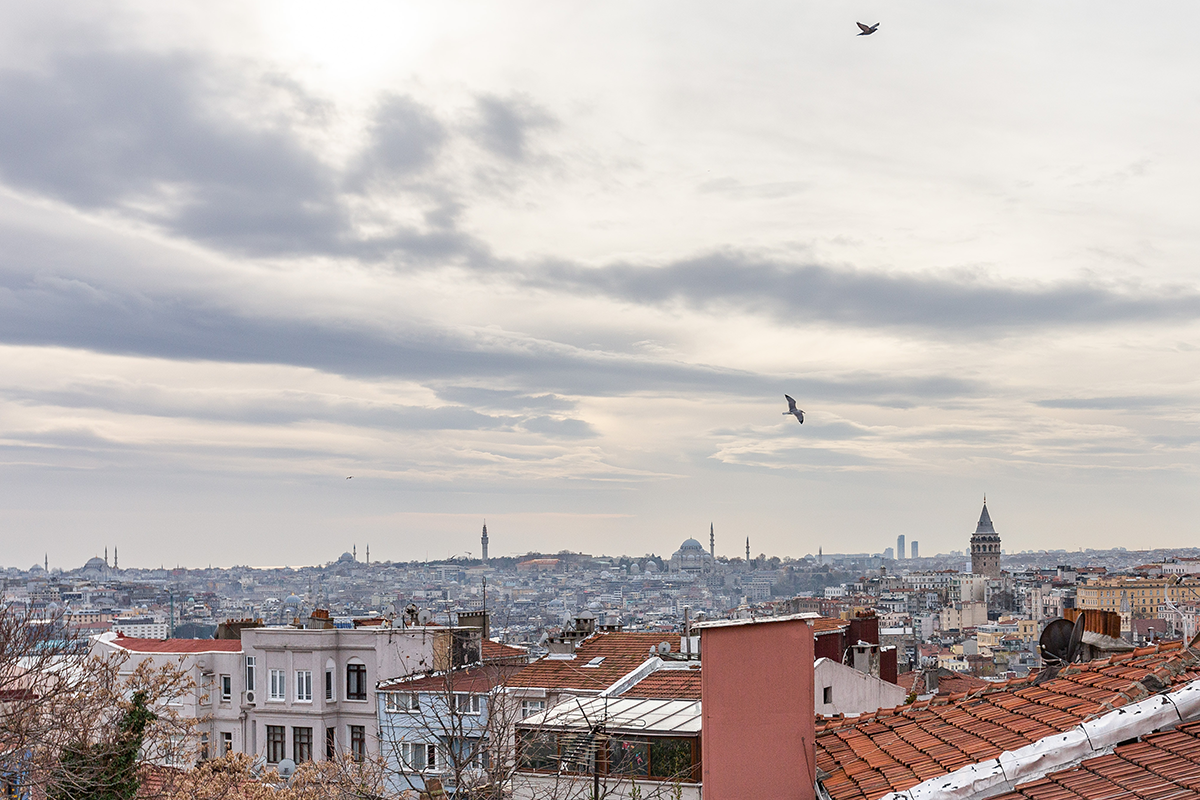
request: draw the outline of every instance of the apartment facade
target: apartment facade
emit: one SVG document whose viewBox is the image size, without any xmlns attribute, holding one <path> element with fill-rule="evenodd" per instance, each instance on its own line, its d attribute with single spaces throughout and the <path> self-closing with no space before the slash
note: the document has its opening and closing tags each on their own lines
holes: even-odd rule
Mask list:
<svg viewBox="0 0 1200 800">
<path fill-rule="evenodd" d="M 181 700 L 181 713 L 201 720 L 201 749 L 214 756 L 233 751 L 263 758 L 272 766 L 287 758 L 298 762 L 333 758 L 345 752 L 362 759 L 380 754 L 375 685 L 381 678 L 419 674 L 449 663 L 453 657 L 452 639 L 459 631 L 433 626 L 395 627 L 381 626 L 350 629 L 332 628 L 313 630 L 290 627 L 244 628 L 240 639 L 158 640 L 124 637 L 113 631 L 93 639 L 93 654 L 128 654 L 123 672 L 131 672 L 139 661 L 149 658 L 157 667 L 169 662 L 178 664 L 197 684 L 193 695 Z"/>
</svg>

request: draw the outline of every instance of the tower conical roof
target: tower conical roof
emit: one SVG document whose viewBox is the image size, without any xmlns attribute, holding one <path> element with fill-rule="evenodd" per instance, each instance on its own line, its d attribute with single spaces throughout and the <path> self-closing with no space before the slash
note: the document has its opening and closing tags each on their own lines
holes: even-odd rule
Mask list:
<svg viewBox="0 0 1200 800">
<path fill-rule="evenodd" d="M 977 525 L 976 534 L 994 534 L 996 533 L 985 502 L 983 506 L 980 518 Z"/>
</svg>

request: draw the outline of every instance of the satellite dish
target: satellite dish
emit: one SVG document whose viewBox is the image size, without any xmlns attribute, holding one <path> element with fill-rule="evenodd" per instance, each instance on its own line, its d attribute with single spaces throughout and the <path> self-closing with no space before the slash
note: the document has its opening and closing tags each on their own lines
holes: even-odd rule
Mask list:
<svg viewBox="0 0 1200 800">
<path fill-rule="evenodd" d="M 657 647 L 657 651 L 661 654 L 669 653 L 671 648 L 669 642 L 663 641 Z"/>
<path fill-rule="evenodd" d="M 1085 613 L 1081 611 L 1076 618 L 1066 653 L 1066 661 L 1070 663 L 1074 662 L 1077 657 L 1085 628 Z"/>
<path fill-rule="evenodd" d="M 1072 639 L 1074 635 L 1075 625 L 1063 618 L 1058 618 L 1047 624 L 1039 639 L 1039 645 L 1043 658 L 1049 662 L 1060 663 L 1067 663 Z"/>
<path fill-rule="evenodd" d="M 433 618 L 433 613 L 427 609 L 423 609 L 418 612 L 417 619 L 419 625 L 424 626 L 429 624 Z"/>
<path fill-rule="evenodd" d="M 296 763 L 291 759 L 282 759 L 277 766 L 277 772 L 281 778 L 288 779 L 296 772 Z"/>
</svg>

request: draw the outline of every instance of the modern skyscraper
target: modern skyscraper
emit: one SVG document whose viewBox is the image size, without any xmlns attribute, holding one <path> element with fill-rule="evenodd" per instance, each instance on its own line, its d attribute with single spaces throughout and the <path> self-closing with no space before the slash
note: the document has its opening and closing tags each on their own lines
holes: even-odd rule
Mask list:
<svg viewBox="0 0 1200 800">
<path fill-rule="evenodd" d="M 975 533 L 971 536 L 971 568 L 973 573 L 990 577 L 1000 577 L 1000 559 L 1001 541 L 999 536 L 995 530 L 985 500 Z"/>
<path fill-rule="evenodd" d="M 482 559 L 485 563 L 488 559 L 488 544 L 489 542 L 486 522 L 484 522 L 482 530 L 481 542 L 482 550 Z"/>
<path fill-rule="evenodd" d="M 896 553 L 896 560 L 904 560 L 906 553 L 906 538 L 904 534 L 900 534 L 897 538 Z"/>
<path fill-rule="evenodd" d="M 910 543 L 911 551 L 911 558 L 915 560 L 919 558 L 919 551 L 918 546 L 919 542 L 915 540 Z"/>
</svg>

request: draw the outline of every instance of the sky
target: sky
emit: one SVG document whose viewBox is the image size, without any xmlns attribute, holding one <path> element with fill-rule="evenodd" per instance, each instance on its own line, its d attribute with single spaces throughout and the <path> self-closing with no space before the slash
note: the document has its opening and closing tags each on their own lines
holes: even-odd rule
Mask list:
<svg viewBox="0 0 1200 800">
<path fill-rule="evenodd" d="M 1199 52 L 1192 41 L 1200 6 L 1185 3 L 685 2 L 206 2 L 7 4 L 0 9 L 0 533 L 4 566 L 74 566 L 117 546 L 122 566 L 320 564 L 355 546 L 380 561 L 479 556 L 479 527 L 487 520 L 493 556 L 545 551 L 666 555 L 715 526 L 717 555 L 752 553 L 880 552 L 902 534 L 928 554 L 966 548 L 984 496 L 1006 550 L 1194 546 L 1197 532 L 1200 372 Z M 803 426 L 786 415 L 785 392 L 807 412 Z M 857 37 L 855 22 L 881 23 L 876 35 Z"/>
</svg>

